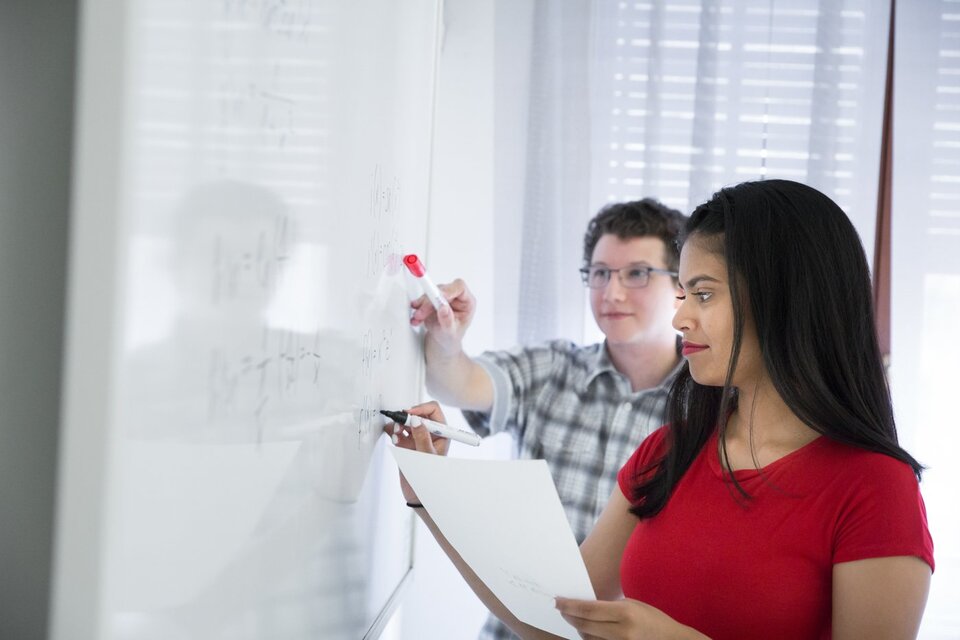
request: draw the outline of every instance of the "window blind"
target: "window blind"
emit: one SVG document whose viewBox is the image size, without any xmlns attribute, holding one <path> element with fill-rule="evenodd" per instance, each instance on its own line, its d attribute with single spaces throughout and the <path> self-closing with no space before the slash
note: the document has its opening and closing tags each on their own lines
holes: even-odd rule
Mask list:
<svg viewBox="0 0 960 640">
<path fill-rule="evenodd" d="M 779 177 L 806 182 L 828 193 L 852 217 L 872 254 L 889 3 L 860 0 L 683 0 L 668 2 L 610 2 L 599 5 L 593 44 L 595 62 L 593 116 L 596 120 L 592 196 L 597 203 L 651 196 L 687 212 L 723 186 L 751 179 Z"/>
<path fill-rule="evenodd" d="M 960 637 L 960 533 L 960 518 L 954 505 L 960 488 L 960 474 L 955 459 L 960 440 L 954 403 L 956 366 L 960 358 L 960 342 L 956 338 L 956 327 L 960 314 L 960 3 L 956 0 L 921 0 L 897 4 L 895 39 L 891 267 L 891 344 L 890 383 L 901 441 L 927 468 L 921 485 L 934 540 L 937 565 L 919 638 L 934 640 Z"/>
</svg>

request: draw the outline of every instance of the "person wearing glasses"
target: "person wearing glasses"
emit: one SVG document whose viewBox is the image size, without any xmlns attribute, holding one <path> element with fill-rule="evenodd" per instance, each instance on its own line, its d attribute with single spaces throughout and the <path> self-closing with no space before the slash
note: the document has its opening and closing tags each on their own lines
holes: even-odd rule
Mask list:
<svg viewBox="0 0 960 640">
<path fill-rule="evenodd" d="M 584 346 L 561 340 L 503 351 L 488 351 L 473 359 L 463 352 L 462 340 L 476 309 L 476 300 L 462 279 L 439 287 L 451 304 L 438 315 L 424 296 L 412 303 L 411 325 L 424 325 L 427 392 L 442 403 L 462 409 L 468 424 L 483 437 L 504 431 L 513 435 L 517 457 L 547 460 L 576 540 L 580 543 L 590 531 L 616 485 L 618 472 L 642 438 L 665 423 L 665 407 L 670 383 L 681 366 L 678 336 L 671 323 L 678 301 L 677 269 L 679 257 L 676 241 L 687 217 L 651 199 L 607 205 L 589 222 L 584 239 L 582 278 L 588 289 L 593 316 L 606 339 L 601 343 Z M 485 640 L 515 637 L 502 623 L 492 616 L 479 636 Z"/>
</svg>

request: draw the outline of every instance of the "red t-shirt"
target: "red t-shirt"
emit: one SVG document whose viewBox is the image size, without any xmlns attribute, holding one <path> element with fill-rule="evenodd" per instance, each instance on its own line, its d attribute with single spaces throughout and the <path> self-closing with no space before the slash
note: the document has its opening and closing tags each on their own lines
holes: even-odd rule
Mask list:
<svg viewBox="0 0 960 640">
<path fill-rule="evenodd" d="M 916 477 L 909 466 L 888 456 L 840 444 L 823 436 L 761 469 L 735 471 L 738 482 L 754 499 L 744 502 L 721 470 L 715 432 L 681 479 L 663 510 L 653 518 L 640 521 L 629 539 L 620 565 L 624 597 L 643 601 L 714 639 L 751 639 L 831 638 L 832 564 L 877 557 L 916 555 L 933 568 L 933 546 Z M 631 501 L 638 470 L 657 457 L 668 426 L 649 435 L 617 475 L 622 493 Z"/>
</svg>

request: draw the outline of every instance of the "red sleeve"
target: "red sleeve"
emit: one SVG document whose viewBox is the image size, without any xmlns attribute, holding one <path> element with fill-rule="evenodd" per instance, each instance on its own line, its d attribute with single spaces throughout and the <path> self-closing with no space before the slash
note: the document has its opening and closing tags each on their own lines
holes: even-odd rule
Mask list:
<svg viewBox="0 0 960 640">
<path fill-rule="evenodd" d="M 646 437 L 618 473 L 618 483 L 623 494 L 631 503 L 634 489 L 638 484 L 640 471 L 652 462 L 656 461 L 663 453 L 668 425 L 656 430 Z"/>
<path fill-rule="evenodd" d="M 873 454 L 868 467 L 861 470 L 857 482 L 851 483 L 850 492 L 840 514 L 835 538 L 833 563 L 838 563 L 870 558 L 900 556 L 915 556 L 925 561 L 933 571 L 934 565 L 932 540 L 928 527 L 925 507 L 916 477 L 908 465 L 882 454 Z"/>
</svg>

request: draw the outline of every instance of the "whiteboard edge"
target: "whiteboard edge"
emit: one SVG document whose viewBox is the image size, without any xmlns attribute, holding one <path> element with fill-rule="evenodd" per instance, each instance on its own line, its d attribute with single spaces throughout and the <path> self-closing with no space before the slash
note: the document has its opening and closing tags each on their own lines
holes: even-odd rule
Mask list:
<svg viewBox="0 0 960 640">
<path fill-rule="evenodd" d="M 123 48 L 128 10 L 122 0 L 102 0 L 81 3 L 78 22 L 76 102 L 74 120 L 73 178 L 71 186 L 69 260 L 59 444 L 49 627 L 51 640 L 69 640 L 78 636 L 92 639 L 105 637 L 103 587 L 104 536 L 107 510 L 108 443 L 111 415 L 111 362 L 101 349 L 112 340 L 115 323 L 116 271 L 118 258 L 115 235 L 121 202 L 122 141 L 125 59 L 114 47 Z"/>
</svg>

